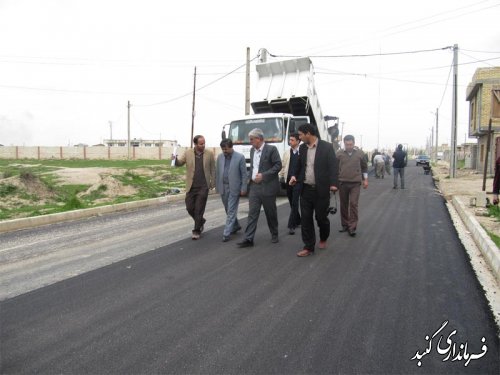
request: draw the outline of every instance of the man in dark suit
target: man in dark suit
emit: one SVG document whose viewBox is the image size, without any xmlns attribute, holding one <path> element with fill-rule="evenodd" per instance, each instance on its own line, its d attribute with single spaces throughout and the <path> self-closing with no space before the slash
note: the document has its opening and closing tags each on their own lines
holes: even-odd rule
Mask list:
<svg viewBox="0 0 500 375">
<path fill-rule="evenodd" d="M 250 142 L 253 146 L 250 153 L 249 188 L 249 208 L 248 221 L 245 233 L 245 241 L 238 243 L 239 247 L 249 247 L 253 246 L 256 229 L 261 207 L 263 206 L 269 229 L 271 233 L 273 243 L 279 242 L 278 233 L 278 222 L 276 202 L 276 197 L 280 189 L 278 174 L 282 168 L 281 159 L 278 151 L 276 147 L 265 143 L 262 129 L 255 128 L 249 134 Z"/>
<path fill-rule="evenodd" d="M 290 186 L 300 182 L 304 184 L 303 185 L 300 202 L 301 212 L 301 225 L 302 239 L 304 243 L 303 249 L 296 254 L 300 257 L 305 257 L 313 254 L 315 249 L 316 239 L 314 224 L 313 220 L 315 215 L 319 230 L 320 239 L 319 244 L 319 249 L 325 249 L 330 232 L 330 223 L 328 217 L 328 211 L 330 200 L 330 191 L 337 192 L 338 180 L 338 166 L 334 150 L 332 144 L 318 138 L 315 128 L 310 124 L 303 124 L 298 129 L 299 137 L 303 143 L 299 149 L 299 160 L 294 174 L 290 180 Z"/>
</svg>

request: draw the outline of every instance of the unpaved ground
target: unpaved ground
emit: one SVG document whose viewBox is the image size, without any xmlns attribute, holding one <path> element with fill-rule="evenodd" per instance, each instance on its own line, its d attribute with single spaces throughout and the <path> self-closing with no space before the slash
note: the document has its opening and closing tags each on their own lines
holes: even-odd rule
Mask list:
<svg viewBox="0 0 500 375">
<path fill-rule="evenodd" d="M 467 210 L 472 214 L 487 231 L 500 237 L 500 222 L 495 218 L 489 217 L 485 207 L 471 207 L 468 203 L 476 194 L 482 192 L 483 180 L 483 174 L 467 169 L 457 169 L 455 179 L 448 178 L 449 174 L 449 164 L 441 161 L 437 166 L 433 168 L 432 172 L 434 177 L 437 181 L 437 186 L 447 200 L 450 200 L 452 196 L 460 196 L 464 202 Z M 487 176 L 485 187 L 486 193 L 491 192 L 493 187 L 493 178 Z M 490 193 L 486 196 L 492 201 L 493 197 Z"/>
<path fill-rule="evenodd" d="M 133 196 L 139 194 L 138 188 L 124 183 L 115 177 L 126 173 L 129 169 L 94 167 L 87 167 L 83 168 L 58 168 L 45 173 L 55 176 L 57 185 L 89 185 L 88 189 L 77 194 L 78 198 L 84 200 L 91 196 L 92 205 L 111 203 L 119 197 Z M 4 193 L 0 202 L 0 210 L 11 210 L 23 207 L 37 206 L 40 213 L 50 213 L 50 209 L 41 208 L 45 205 L 65 205 L 58 197 L 58 193 L 49 187 L 42 181 L 37 173 L 26 173 L 22 175 L 18 175 L 6 178 L 0 179 Z M 152 168 L 134 168 L 131 172 L 136 175 L 159 181 L 168 181 L 170 175 L 165 171 Z M 20 218 L 30 216 L 31 212 L 20 210 L 8 219 Z M 12 185 L 18 189 L 13 193 L 5 193 L 6 185 Z M 185 176 L 175 176 L 176 180 L 183 180 Z M 164 194 L 171 194 L 170 188 L 166 188 Z M 182 188 L 175 188 L 176 192 L 183 192 Z"/>
<path fill-rule="evenodd" d="M 127 169 L 107 168 L 92 167 L 90 168 L 62 168 L 53 172 L 51 172 L 60 178 L 60 184 L 78 184 L 91 185 L 88 190 L 78 195 L 88 194 L 98 189 L 100 185 L 104 185 L 108 188 L 105 192 L 106 198 L 95 202 L 98 203 L 113 199 L 119 196 L 126 196 L 135 194 L 137 191 L 134 187 L 124 184 L 111 176 L 116 175 L 121 175 L 125 173 Z M 145 175 L 152 175 L 152 171 L 145 169 L 135 169 L 134 173 Z"/>
</svg>

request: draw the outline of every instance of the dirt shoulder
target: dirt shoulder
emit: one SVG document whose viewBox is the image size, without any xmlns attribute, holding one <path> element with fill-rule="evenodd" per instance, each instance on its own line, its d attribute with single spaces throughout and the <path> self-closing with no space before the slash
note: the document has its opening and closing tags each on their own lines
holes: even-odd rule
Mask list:
<svg viewBox="0 0 500 375">
<path fill-rule="evenodd" d="M 440 161 L 432 170 L 433 177 L 439 190 L 448 201 L 454 196 L 458 196 L 470 214 L 475 216 L 478 222 L 488 231 L 500 237 L 500 222 L 494 217 L 489 217 L 486 207 L 476 207 L 470 205 L 470 199 L 475 198 L 477 194 L 482 192 L 483 180 L 483 175 L 474 170 L 466 169 L 457 169 L 455 178 L 449 178 L 450 172 L 448 163 Z M 487 197 L 492 201 L 492 197 L 491 193 L 493 184 L 493 180 L 492 176 L 487 176 L 485 189 Z"/>
</svg>

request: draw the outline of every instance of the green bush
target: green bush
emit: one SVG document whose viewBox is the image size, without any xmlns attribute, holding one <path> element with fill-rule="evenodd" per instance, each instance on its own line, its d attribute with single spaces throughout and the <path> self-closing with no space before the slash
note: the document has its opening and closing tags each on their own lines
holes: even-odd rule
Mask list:
<svg viewBox="0 0 500 375">
<path fill-rule="evenodd" d="M 62 208 L 67 211 L 72 210 L 84 208 L 84 204 L 74 195 L 68 199 Z"/>
<path fill-rule="evenodd" d="M 10 195 L 15 194 L 18 188 L 14 185 L 10 184 L 0 184 L 0 197 L 4 197 Z"/>
</svg>

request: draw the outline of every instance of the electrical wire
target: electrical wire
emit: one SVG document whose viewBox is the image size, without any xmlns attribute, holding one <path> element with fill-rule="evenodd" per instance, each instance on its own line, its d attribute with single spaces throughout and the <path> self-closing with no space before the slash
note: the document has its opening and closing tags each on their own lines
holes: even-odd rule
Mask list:
<svg viewBox="0 0 500 375">
<path fill-rule="evenodd" d="M 463 52 L 461 51 L 463 50 L 459 50 L 460 54 L 467 57 L 472 59 L 476 61 L 474 62 L 484 62 L 479 60 L 478 59 Z M 489 63 L 487 61 L 486 64 L 492 67 L 493 67 L 495 66 Z"/>
<path fill-rule="evenodd" d="M 147 107 L 160 105 L 170 103 L 178 100 L 185 97 L 190 96 L 194 93 L 192 91 L 174 98 L 154 103 L 148 104 L 143 104 L 135 105 L 133 106 L 140 107 Z M 245 64 L 243 64 L 239 66 L 231 71 L 216 79 L 194 90 L 196 92 L 198 92 L 214 84 L 230 75 L 234 73 L 243 67 L 246 66 L 246 61 Z M 250 62 L 252 62 L 259 57 L 257 56 L 250 60 Z"/>
<path fill-rule="evenodd" d="M 361 54 L 336 55 L 311 55 L 307 57 L 314 58 L 340 58 L 367 57 L 390 56 L 394 55 L 415 54 L 420 53 L 433 52 L 445 50 L 454 48 L 451 46 L 447 46 L 445 47 L 437 48 L 433 49 L 419 50 L 409 51 L 393 52 L 383 53 Z M 277 58 L 295 58 L 302 57 L 304 56 L 290 55 L 277 55 L 269 53 L 270 56 Z"/>
<path fill-rule="evenodd" d="M 451 73 L 453 68 L 453 60 L 450 66 L 448 77 L 445 86 L 444 90 L 440 103 L 438 107 L 438 109 L 440 109 L 444 99 L 448 86 L 450 77 L 451 77 Z"/>
</svg>

